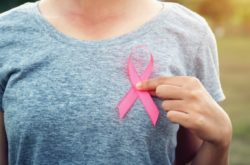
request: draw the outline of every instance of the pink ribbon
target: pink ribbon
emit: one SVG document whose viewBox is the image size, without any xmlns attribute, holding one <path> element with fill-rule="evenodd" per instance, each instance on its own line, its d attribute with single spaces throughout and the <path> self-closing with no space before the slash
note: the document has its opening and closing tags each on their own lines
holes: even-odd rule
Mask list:
<svg viewBox="0 0 250 165">
<path fill-rule="evenodd" d="M 149 116 L 151 120 L 153 125 L 155 126 L 159 115 L 159 111 L 152 98 L 148 92 L 146 91 L 141 91 L 137 90 L 136 85 L 137 83 L 148 79 L 153 70 L 153 63 L 154 63 L 152 54 L 150 51 L 150 61 L 148 65 L 145 70 L 140 77 L 138 75 L 136 71 L 135 67 L 132 62 L 131 55 L 129 56 L 128 61 L 128 72 L 130 81 L 132 86 L 128 92 L 119 103 L 117 107 L 118 108 L 119 116 L 120 118 L 124 118 L 138 97 L 142 103 Z M 145 46 L 139 46 L 136 48 L 141 48 Z"/>
</svg>

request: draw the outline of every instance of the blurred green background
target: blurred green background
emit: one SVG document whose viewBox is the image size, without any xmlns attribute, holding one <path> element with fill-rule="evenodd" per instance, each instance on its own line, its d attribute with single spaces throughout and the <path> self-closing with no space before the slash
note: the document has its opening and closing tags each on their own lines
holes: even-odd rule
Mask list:
<svg viewBox="0 0 250 165">
<path fill-rule="evenodd" d="M 230 164 L 235 165 L 250 165 L 250 88 L 250 15 L 250 0 L 174 0 L 199 13 L 205 17 L 209 23 L 216 35 L 218 44 L 222 85 L 227 99 L 222 104 L 223 106 L 230 116 L 233 123 L 234 132 L 230 158 Z M 0 12 L 2 12 L 25 2 L 25 0 L 1 0 L 0 5 Z"/>
</svg>

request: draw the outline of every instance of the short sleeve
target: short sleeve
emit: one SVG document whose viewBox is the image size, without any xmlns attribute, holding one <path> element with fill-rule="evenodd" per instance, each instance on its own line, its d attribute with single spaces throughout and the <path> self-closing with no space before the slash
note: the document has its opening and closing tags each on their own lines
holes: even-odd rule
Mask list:
<svg viewBox="0 0 250 165">
<path fill-rule="evenodd" d="M 210 28 L 209 27 L 197 51 L 197 53 L 194 60 L 194 73 L 196 77 L 200 80 L 206 89 L 214 99 L 215 101 L 220 102 L 224 100 L 225 98 L 221 85 L 219 70 L 219 62 L 217 46 L 216 40 L 214 35 Z"/>
</svg>

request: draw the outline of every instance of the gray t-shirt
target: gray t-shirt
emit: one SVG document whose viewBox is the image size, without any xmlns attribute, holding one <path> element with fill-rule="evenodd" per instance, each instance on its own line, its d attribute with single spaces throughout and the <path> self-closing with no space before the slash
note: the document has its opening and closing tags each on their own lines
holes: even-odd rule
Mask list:
<svg viewBox="0 0 250 165">
<path fill-rule="evenodd" d="M 150 78 L 162 76 L 189 75 L 198 77 L 215 100 L 220 102 L 224 97 L 220 84 L 218 70 L 218 59 L 215 39 L 205 20 L 185 7 L 174 3 L 165 3 L 165 8 L 162 12 L 139 28 L 129 33 L 110 39 L 96 41 L 78 40 L 65 35 L 56 30 L 51 24 L 46 21 L 39 11 L 37 3 L 27 3 L 4 13 L 0 15 L 0 104 L 1 110 L 4 114 L 4 120 L 7 133 L 10 165 L 71 165 L 96 164 L 125 165 L 134 164 L 155 165 L 172 164 L 175 158 L 176 134 L 179 126 L 170 122 L 161 107 L 161 100 L 153 98 L 160 111 L 160 115 L 156 127 L 153 126 L 148 115 L 138 98 L 124 120 L 119 119 L 116 106 L 131 87 L 127 70 L 127 60 L 132 49 L 139 45 L 144 45 L 153 52 L 154 62 L 154 70 Z M 138 51 L 133 56 L 133 61 L 139 73 L 143 71 L 149 60 L 149 54 L 143 50 Z"/>
</svg>

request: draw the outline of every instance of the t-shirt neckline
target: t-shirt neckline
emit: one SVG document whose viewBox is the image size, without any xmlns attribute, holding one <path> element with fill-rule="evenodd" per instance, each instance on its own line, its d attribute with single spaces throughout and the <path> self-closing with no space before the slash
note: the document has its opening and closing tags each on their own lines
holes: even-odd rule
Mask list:
<svg viewBox="0 0 250 165">
<path fill-rule="evenodd" d="M 138 28 L 134 30 L 129 32 L 112 38 L 97 40 L 90 40 L 78 39 L 67 35 L 61 32 L 54 27 L 42 14 L 39 8 L 39 2 L 41 1 L 36 1 L 34 4 L 33 9 L 34 13 L 36 16 L 37 21 L 39 22 L 39 26 L 41 26 L 46 33 L 47 34 L 59 41 L 63 42 L 67 44 L 71 44 L 76 45 L 76 44 L 92 46 L 104 46 L 116 44 L 121 44 L 121 43 L 133 41 L 134 39 L 138 39 L 138 37 L 142 36 L 147 33 L 151 31 L 152 29 L 157 27 L 158 24 L 159 26 L 159 21 L 162 21 L 162 18 L 166 19 L 167 16 L 170 11 L 171 7 L 172 5 L 173 7 L 173 3 L 167 3 L 170 5 L 166 5 L 166 2 L 161 2 L 164 6 L 164 8 L 156 15 L 148 21 L 146 22 Z"/>
</svg>

